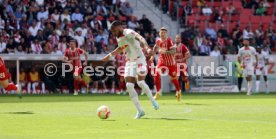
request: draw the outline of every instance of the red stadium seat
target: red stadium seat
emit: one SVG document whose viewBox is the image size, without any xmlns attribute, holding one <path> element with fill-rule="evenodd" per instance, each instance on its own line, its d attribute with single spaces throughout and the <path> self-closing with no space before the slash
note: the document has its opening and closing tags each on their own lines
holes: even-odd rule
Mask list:
<svg viewBox="0 0 276 139">
<path fill-rule="evenodd" d="M 194 8 L 192 9 L 193 13 L 194 14 L 201 14 L 201 9 L 199 8 Z"/>
<path fill-rule="evenodd" d="M 198 22 L 198 24 L 197 24 L 200 30 L 205 30 L 205 21 L 200 21 L 202 22 Z"/>
<path fill-rule="evenodd" d="M 251 16 L 250 19 L 252 20 L 250 20 L 252 24 L 259 24 L 261 20 L 261 16 Z"/>
<path fill-rule="evenodd" d="M 222 2 L 214 2 L 213 7 L 221 7 L 222 6 Z"/>
<path fill-rule="evenodd" d="M 250 16 L 248 15 L 240 15 L 240 22 L 241 24 L 248 23 L 249 23 L 250 19 Z"/>
<path fill-rule="evenodd" d="M 239 21 L 239 17 L 240 19 L 239 15 L 232 15 L 231 18 L 230 22 L 231 20 L 231 22 L 235 22 Z"/>
<path fill-rule="evenodd" d="M 174 7 L 174 0 L 170 0 L 169 3 L 169 13 L 173 13 Z"/>
<path fill-rule="evenodd" d="M 190 16 L 188 16 L 187 21 L 188 19 L 187 23 L 190 25 L 194 24 L 196 21 L 196 16 L 192 15 Z"/>
<path fill-rule="evenodd" d="M 242 30 L 246 27 L 249 26 L 249 23 L 242 23 L 241 22 L 240 27 Z"/>
<path fill-rule="evenodd" d="M 263 24 L 267 24 L 272 23 L 272 17 L 270 16 L 261 16 L 261 21 Z"/>
<path fill-rule="evenodd" d="M 261 24 L 263 25 L 265 31 L 266 30 L 268 29 L 270 25 L 265 23 Z"/>
<path fill-rule="evenodd" d="M 180 18 L 184 16 L 183 13 L 184 15 L 184 11 L 183 7 L 179 7 L 178 16 L 179 18 L 180 16 Z"/>
<path fill-rule="evenodd" d="M 242 15 L 245 16 L 251 16 L 252 14 L 252 10 L 250 9 L 243 9 L 242 11 Z"/>
<path fill-rule="evenodd" d="M 233 6 L 236 8 L 243 8 L 241 1 L 233 1 Z"/>
<path fill-rule="evenodd" d="M 268 8 L 267 11 L 268 16 L 269 15 L 273 15 L 273 8 Z"/>
<path fill-rule="evenodd" d="M 197 2 L 198 1 L 194 0 L 192 2 L 192 7 L 197 7 Z"/>
<path fill-rule="evenodd" d="M 257 23 L 253 24 L 251 24 L 251 28 L 253 32 L 254 30 L 255 32 L 256 28 L 257 30 L 260 24 L 259 23 L 255 24 Z"/>
<path fill-rule="evenodd" d="M 216 23 L 209 23 L 210 27 L 215 29 L 216 27 Z"/>
<path fill-rule="evenodd" d="M 207 20 L 207 16 L 201 15 L 199 15 L 198 18 L 198 20 L 202 21 L 206 21 Z"/>
<path fill-rule="evenodd" d="M 183 6 L 183 7 L 187 5 L 188 1 L 182 1 L 181 5 Z"/>
<path fill-rule="evenodd" d="M 210 1 L 206 1 L 205 4 L 206 4 L 210 7 L 212 7 L 213 6 L 211 2 Z"/>
<path fill-rule="evenodd" d="M 122 21 L 126 21 L 128 19 L 124 16 L 120 16 L 120 20 Z"/>
<path fill-rule="evenodd" d="M 101 16 L 97 16 L 96 19 L 96 20 L 100 20 L 101 21 L 105 19 Z"/>
<path fill-rule="evenodd" d="M 241 14 L 242 10 L 242 8 L 236 8 L 238 14 Z"/>
<path fill-rule="evenodd" d="M 229 25 L 229 28 L 228 32 L 232 32 L 232 30 L 236 27 L 236 23 L 232 23 Z"/>
<path fill-rule="evenodd" d="M 114 18 L 116 17 L 112 16 L 107 19 L 110 21 L 114 21 L 116 19 Z"/>
<path fill-rule="evenodd" d="M 166 0 L 162 0 L 161 3 L 162 6 L 167 5 L 166 2 Z"/>
</svg>

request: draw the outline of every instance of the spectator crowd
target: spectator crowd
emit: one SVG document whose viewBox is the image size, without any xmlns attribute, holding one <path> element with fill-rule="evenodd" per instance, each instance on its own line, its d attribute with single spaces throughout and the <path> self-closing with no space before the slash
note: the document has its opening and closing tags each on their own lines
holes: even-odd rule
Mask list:
<svg viewBox="0 0 276 139">
<path fill-rule="evenodd" d="M 122 20 L 128 27 L 137 31 L 147 38 L 148 41 L 153 41 L 156 36 L 156 32 L 153 28 L 152 22 L 148 20 L 145 14 L 142 19 L 138 20 L 137 17 L 133 16 L 133 9 L 130 4 L 130 3 L 125 0 L 0 0 L 0 53 L 19 54 L 63 54 L 67 47 L 67 40 L 72 37 L 77 40 L 78 46 L 89 52 L 89 54 L 98 54 L 107 53 L 115 49 L 117 43 L 115 37 L 107 30 L 113 20 Z"/>
<path fill-rule="evenodd" d="M 252 46 L 261 46 L 272 53 L 276 52 L 276 37 L 275 26 L 273 22 L 269 21 L 271 23 L 262 23 L 262 21 L 250 21 L 248 17 L 247 17 L 248 21 L 245 23 L 238 21 L 245 16 L 254 17 L 259 20 L 262 18 L 256 18 L 261 16 L 272 17 L 273 15 L 274 0 L 240 0 L 242 1 L 226 0 L 222 3 L 221 0 L 214 0 L 213 2 L 210 0 L 195 0 L 191 1 L 187 0 L 165 0 L 161 3 L 155 0 L 153 2 L 157 5 L 161 5 L 162 10 L 170 15 L 172 19 L 179 18 L 180 26 L 184 28 L 184 30 L 181 34 L 182 40 L 189 48 L 193 55 L 202 55 L 207 56 L 212 55 L 237 54 L 238 49 L 242 46 L 242 38 L 250 38 L 250 42 Z M 188 21 L 189 17 L 199 17 Z M 240 12 L 248 12 L 246 14 Z M 229 19 L 230 16 L 233 19 Z M 236 16 L 238 19 L 234 19 Z"/>
</svg>

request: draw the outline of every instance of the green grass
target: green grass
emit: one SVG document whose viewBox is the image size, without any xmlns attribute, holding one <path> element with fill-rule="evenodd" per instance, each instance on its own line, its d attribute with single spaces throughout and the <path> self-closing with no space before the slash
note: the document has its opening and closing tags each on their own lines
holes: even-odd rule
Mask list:
<svg viewBox="0 0 276 139">
<path fill-rule="evenodd" d="M 258 95 L 248 96 L 237 94 L 188 94 L 183 96 L 183 101 L 177 103 L 173 95 L 169 95 L 163 96 L 159 102 L 161 110 L 155 111 L 152 107 L 146 96 L 139 96 L 146 115 L 143 119 L 135 120 L 133 118 L 136 112 L 134 106 L 127 96 L 97 95 L 68 96 L 64 95 L 40 96 L 24 96 L 23 99 L 19 99 L 15 96 L 0 96 L 0 139 L 20 138 L 27 139 L 47 138 L 54 139 L 81 138 L 98 139 L 102 138 L 119 139 L 133 139 L 131 138 L 144 139 L 191 139 L 195 138 L 202 139 L 219 139 L 223 138 L 244 139 L 259 138 L 272 139 L 276 138 L 276 94 L 266 95 Z M 102 120 L 97 117 L 96 110 L 100 105 L 106 105 L 110 107 L 112 114 L 108 120 Z"/>
</svg>

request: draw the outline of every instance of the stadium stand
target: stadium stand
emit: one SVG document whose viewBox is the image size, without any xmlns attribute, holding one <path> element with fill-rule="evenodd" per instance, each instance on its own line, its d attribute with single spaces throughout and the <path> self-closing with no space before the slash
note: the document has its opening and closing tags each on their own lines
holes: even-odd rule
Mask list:
<svg viewBox="0 0 276 139">
<path fill-rule="evenodd" d="M 220 29 L 220 26 L 225 26 L 226 31 L 229 36 L 224 36 L 223 42 L 225 43 L 226 47 L 220 49 L 222 54 L 234 54 L 228 50 L 235 49 L 235 54 L 241 45 L 240 42 L 241 37 L 245 36 L 248 32 L 251 34 L 250 38 L 252 38 L 252 46 L 261 45 L 264 47 L 268 47 L 271 53 L 275 53 L 276 49 L 275 44 L 275 29 L 276 25 L 274 15 L 275 17 L 275 8 L 276 6 L 273 0 L 261 0 L 257 1 L 253 0 L 161 0 L 161 2 L 154 1 L 154 3 L 161 5 L 162 9 L 164 13 L 168 13 L 173 19 L 178 19 L 180 26 L 185 29 L 182 33 L 182 38 L 185 43 L 189 46 L 190 50 L 195 52 L 192 54 L 198 54 L 199 49 L 194 50 L 194 42 L 198 33 L 200 32 L 204 35 L 203 39 L 207 41 L 208 35 L 206 28 L 212 28 L 216 31 L 215 34 L 217 36 Z M 217 37 L 211 37 L 212 45 L 208 46 L 213 50 L 217 45 Z M 234 48 L 229 48 L 233 40 Z M 190 36 L 190 32 L 193 32 L 194 35 Z M 261 30 L 261 35 L 258 35 Z"/>
<path fill-rule="evenodd" d="M 1 34 L 0 36 L 1 48 L 0 53 L 25 53 L 58 54 L 62 54 L 64 51 L 64 47 L 58 47 L 62 40 L 68 41 L 68 37 L 72 37 L 78 40 L 80 46 L 86 50 L 91 54 L 97 53 L 98 54 L 106 53 L 112 50 L 109 45 L 113 46 L 116 41 L 115 39 L 108 30 L 110 23 L 115 20 L 121 20 L 127 25 L 132 25 L 132 29 L 139 30 L 144 36 L 145 29 L 139 25 L 137 17 L 133 16 L 133 9 L 127 1 L 97 0 L 90 1 L 88 0 L 24 0 L 23 1 L 17 0 L 0 0 L 0 30 Z M 38 40 L 40 46 L 35 47 L 35 40 Z M 101 38 L 104 38 L 104 44 L 101 43 Z M 133 27 L 133 24 L 138 25 Z M 111 44 L 107 42 L 112 42 Z"/>
</svg>

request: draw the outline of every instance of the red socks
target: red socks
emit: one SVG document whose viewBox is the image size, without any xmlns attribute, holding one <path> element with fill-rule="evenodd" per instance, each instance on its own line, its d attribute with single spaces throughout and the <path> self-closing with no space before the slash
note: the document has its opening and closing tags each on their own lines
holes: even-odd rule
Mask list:
<svg viewBox="0 0 276 139">
<path fill-rule="evenodd" d="M 78 90 L 79 88 L 79 81 L 76 79 L 74 79 L 74 90 Z"/>
<path fill-rule="evenodd" d="M 83 85 L 86 89 L 88 87 L 85 81 L 81 79 L 81 80 L 79 81 L 82 87 Z"/>
<path fill-rule="evenodd" d="M 180 87 L 179 82 L 177 79 L 173 79 L 172 82 L 175 86 L 176 90 L 176 91 L 180 91 Z"/>
<path fill-rule="evenodd" d="M 154 76 L 154 80 L 156 87 L 156 91 L 159 92 L 161 88 L 161 80 L 160 75 L 157 71 L 155 78 Z"/>
<path fill-rule="evenodd" d="M 124 81 L 120 81 L 119 85 L 119 89 L 122 90 L 126 90 L 125 84 Z"/>
<path fill-rule="evenodd" d="M 12 90 L 16 91 L 17 90 L 17 86 L 12 83 L 9 83 L 7 87 L 3 89 L 5 89 L 7 91 L 12 91 Z"/>
<path fill-rule="evenodd" d="M 80 83 L 82 87 L 83 85 L 86 89 L 88 87 L 85 81 L 81 79 L 74 79 L 74 90 L 79 90 L 80 88 L 79 89 L 80 85 L 79 87 Z"/>
</svg>

